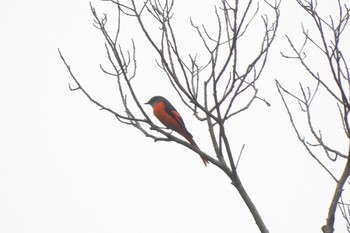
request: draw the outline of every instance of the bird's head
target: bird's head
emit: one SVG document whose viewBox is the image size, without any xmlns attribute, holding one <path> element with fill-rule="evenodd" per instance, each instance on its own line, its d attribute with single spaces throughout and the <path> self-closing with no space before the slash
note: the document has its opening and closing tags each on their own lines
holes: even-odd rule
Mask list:
<svg viewBox="0 0 350 233">
<path fill-rule="evenodd" d="M 144 104 L 148 104 L 152 106 L 152 107 L 158 103 L 158 102 L 166 100 L 165 99 L 165 98 L 161 96 L 155 96 L 153 97 L 147 102 Z"/>
</svg>

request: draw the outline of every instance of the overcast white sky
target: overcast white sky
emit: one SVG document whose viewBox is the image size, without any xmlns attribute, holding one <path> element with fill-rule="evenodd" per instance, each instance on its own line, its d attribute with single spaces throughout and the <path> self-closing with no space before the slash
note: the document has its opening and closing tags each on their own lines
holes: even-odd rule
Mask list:
<svg viewBox="0 0 350 233">
<path fill-rule="evenodd" d="M 42 0 L 24 1 L 3 0 L 0 9 L 0 81 L 0 98 L 2 111 L 0 125 L 0 232 L 13 233 L 69 232 L 74 233 L 112 232 L 131 233 L 147 232 L 158 233 L 199 232 L 205 233 L 220 232 L 233 232 L 248 233 L 259 232 L 250 214 L 237 193 L 223 173 L 212 165 L 205 168 L 198 157 L 189 150 L 174 143 L 154 142 L 134 129 L 120 124 L 111 114 L 101 111 L 79 92 L 70 92 L 67 85 L 73 82 L 58 56 L 57 47 L 61 49 L 76 75 L 95 97 L 115 109 L 118 95 L 114 80 L 106 78 L 99 73 L 99 63 L 107 64 L 102 38 L 94 27 L 88 1 L 46 1 Z M 238 117 L 233 124 L 232 140 L 237 153 L 244 142 L 246 147 L 239 169 L 243 182 L 271 232 L 320 232 L 320 227 L 325 223 L 326 215 L 335 184 L 331 179 L 310 157 L 296 139 L 274 85 L 274 78 L 293 87 L 299 85 L 296 79 L 305 74 L 297 69 L 296 63 L 281 58 L 279 51 L 288 51 L 285 33 L 298 37 L 300 23 L 305 16 L 293 1 L 282 2 L 280 28 L 268 65 L 260 83 L 259 93 L 273 105 L 269 109 L 261 102 L 255 102 L 250 110 Z M 140 57 L 138 75 L 141 84 L 137 88 L 141 100 L 145 102 L 153 95 L 160 94 L 172 99 L 198 143 L 205 149 L 209 148 L 205 130 L 173 94 L 170 90 L 170 85 L 165 81 L 155 86 L 153 79 L 161 78 L 163 74 L 156 66 L 153 55 L 149 48 L 137 47 Z M 176 5 L 188 23 L 191 10 L 195 9 L 195 21 L 199 23 L 208 18 L 206 14 L 213 11 L 210 1 L 200 1 L 204 10 L 177 1 Z M 339 149 L 345 151 L 346 145 L 338 131 L 332 127 L 332 113 L 319 111 L 329 121 L 329 140 L 339 141 Z M 101 13 L 108 7 L 112 13 L 113 5 L 94 1 L 97 8 Z M 340 220 L 336 232 L 344 232 L 344 223 Z M 130 24 L 130 34 L 142 39 Z M 187 31 L 179 32 L 186 36 Z"/>
</svg>

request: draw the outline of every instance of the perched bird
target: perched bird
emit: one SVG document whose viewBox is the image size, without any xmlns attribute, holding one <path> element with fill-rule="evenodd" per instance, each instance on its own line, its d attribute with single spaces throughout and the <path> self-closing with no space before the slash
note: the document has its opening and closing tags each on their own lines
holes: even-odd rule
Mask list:
<svg viewBox="0 0 350 233">
<path fill-rule="evenodd" d="M 154 96 L 147 102 L 144 104 L 148 104 L 152 106 L 154 114 L 161 123 L 168 128 L 173 130 L 175 131 L 184 137 L 189 143 L 197 148 L 199 148 L 193 139 L 193 136 L 188 131 L 185 126 L 184 122 L 181 116 L 180 115 L 170 102 L 165 98 L 161 96 Z M 206 167 L 209 162 L 207 159 L 202 156 L 201 157 Z"/>
</svg>

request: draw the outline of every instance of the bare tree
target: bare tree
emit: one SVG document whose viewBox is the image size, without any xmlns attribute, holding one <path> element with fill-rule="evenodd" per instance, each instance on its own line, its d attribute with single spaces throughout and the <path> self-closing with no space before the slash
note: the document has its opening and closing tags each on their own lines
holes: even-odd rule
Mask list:
<svg viewBox="0 0 350 233">
<path fill-rule="evenodd" d="M 279 2 L 274 2 L 251 0 L 244 2 L 222 0 L 219 6 L 213 8 L 216 19 L 217 31 L 211 34 L 205 26 L 198 26 L 191 20 L 189 21 L 202 43 L 201 55 L 207 59 L 204 63 L 198 62 L 195 55 L 181 53 L 181 45 L 185 42 L 179 41 L 173 26 L 174 0 L 121 1 L 117 0 L 104 0 L 113 4 L 117 10 L 117 27 L 114 34 L 110 33 L 106 28 L 107 24 L 107 14 L 100 16 L 91 4 L 91 9 L 94 19 L 94 26 L 104 35 L 106 53 L 113 70 L 109 71 L 102 66 L 101 71 L 114 77 L 118 85 L 120 97 L 123 105 L 123 111 L 117 112 L 99 102 L 85 90 L 81 82 L 77 79 L 60 51 L 61 57 L 75 83 L 75 87 L 70 87 L 72 91 L 81 91 L 93 103 L 114 115 L 120 122 L 137 128 L 146 136 L 158 141 L 174 141 L 190 149 L 206 158 L 225 173 L 230 179 L 253 216 L 257 225 L 261 232 L 269 232 L 258 211 L 245 189 L 237 172 L 237 167 L 244 145 L 233 145 L 225 127 L 235 116 L 249 108 L 254 100 L 259 100 L 268 105 L 267 101 L 258 96 L 258 90 L 256 83 L 260 77 L 265 66 L 270 47 L 275 37 L 279 19 Z M 136 43 L 132 40 L 132 49 L 126 50 L 119 43 L 119 39 L 124 30 L 121 16 L 134 20 L 138 23 L 140 30 L 158 56 L 157 64 L 164 72 L 170 83 L 182 101 L 200 122 L 205 122 L 208 128 L 215 155 L 210 155 L 154 124 L 151 117 L 147 114 L 139 98 L 133 86 L 137 81 L 136 68 Z M 243 51 L 242 46 L 250 46 L 245 41 L 253 35 L 254 46 L 258 49 L 253 51 Z M 237 155 L 233 152 L 232 147 L 243 147 Z M 258 28 L 261 33 L 259 38 L 259 32 L 248 33 Z"/>
<path fill-rule="evenodd" d="M 299 83 L 300 89 L 300 93 L 294 93 L 284 87 L 276 80 L 276 85 L 289 116 L 290 121 L 298 138 L 312 157 L 330 176 L 335 181 L 336 185 L 333 196 L 329 206 L 326 224 L 322 228 L 322 232 L 327 233 L 334 232 L 335 217 L 337 208 L 340 210 L 346 222 L 348 232 L 350 232 L 350 211 L 349 204 L 344 203 L 350 199 L 342 196 L 347 185 L 346 181 L 350 175 L 350 149 L 341 148 L 339 142 L 349 142 L 350 135 L 349 114 L 350 104 L 349 106 L 350 75 L 347 61 L 350 54 L 346 54 L 344 47 L 348 46 L 349 38 L 345 36 L 349 31 L 348 25 L 350 13 L 348 5 L 340 0 L 331 2 L 322 2 L 315 0 L 296 0 L 300 6 L 309 16 L 312 20 L 311 30 L 307 29 L 302 23 L 303 44 L 299 47 L 288 35 L 287 40 L 292 51 L 292 55 L 281 54 L 285 58 L 297 60 L 307 73 L 312 82 L 311 87 L 307 83 L 311 81 L 305 78 Z M 325 114 L 329 109 L 327 101 L 337 108 L 339 113 L 339 121 L 328 121 L 327 124 L 332 123 L 334 128 L 341 128 L 343 132 L 343 139 L 339 138 L 337 144 L 331 143 L 330 138 L 322 129 L 324 126 L 318 124 L 317 119 L 317 101 L 322 101 L 323 105 L 322 108 Z M 308 132 L 303 132 L 303 128 L 297 120 L 296 112 L 304 114 Z M 342 174 L 338 177 L 331 168 L 332 163 L 343 164 Z M 292 102 L 297 102 L 299 106 L 299 112 L 292 107 Z M 337 9 L 335 15 L 332 8 Z M 318 61 L 316 65 L 314 61 Z"/>
</svg>

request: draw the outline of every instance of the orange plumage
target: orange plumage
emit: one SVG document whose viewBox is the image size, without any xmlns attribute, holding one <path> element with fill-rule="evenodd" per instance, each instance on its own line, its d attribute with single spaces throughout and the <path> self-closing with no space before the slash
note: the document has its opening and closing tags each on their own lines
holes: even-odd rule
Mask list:
<svg viewBox="0 0 350 233">
<path fill-rule="evenodd" d="M 189 143 L 198 148 L 199 148 L 193 139 L 193 136 L 188 131 L 185 126 L 184 122 L 181 116 L 171 104 L 168 100 L 163 97 L 159 96 L 154 96 L 145 104 L 150 104 L 153 108 L 153 112 L 154 114 L 161 123 L 168 128 L 173 130 L 175 131 L 184 137 Z M 201 157 L 206 167 L 209 162 L 207 159 L 202 156 Z"/>
</svg>

